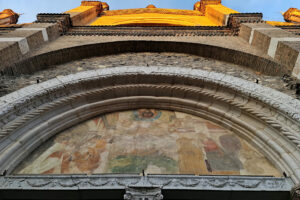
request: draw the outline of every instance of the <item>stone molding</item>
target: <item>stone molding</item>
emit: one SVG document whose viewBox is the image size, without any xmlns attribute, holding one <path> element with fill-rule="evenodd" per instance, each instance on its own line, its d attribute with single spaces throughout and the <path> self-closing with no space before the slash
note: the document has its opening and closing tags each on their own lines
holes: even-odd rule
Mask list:
<svg viewBox="0 0 300 200">
<path fill-rule="evenodd" d="M 275 27 L 280 28 L 287 31 L 292 33 L 296 35 L 300 35 L 300 25 L 296 24 L 295 25 L 291 25 L 287 26 L 283 25 L 278 25 Z"/>
<path fill-rule="evenodd" d="M 59 29 L 61 33 L 66 33 L 67 31 L 72 25 L 70 14 L 62 13 L 63 14 L 57 13 L 41 13 L 37 14 L 37 20 L 34 22 L 39 23 L 58 23 L 59 25 Z"/>
<path fill-rule="evenodd" d="M 59 32 L 59 25 L 51 23 L 33 23 L 31 24 L 26 24 L 19 28 L 14 28 L 10 31 L 1 35 L 0 42 L 2 44 L 8 43 L 8 45 L 2 45 L 0 49 L 0 70 L 4 70 L 8 66 L 20 61 L 29 56 L 31 51 L 42 46 L 47 42 L 52 41 L 58 37 L 60 33 Z"/>
<path fill-rule="evenodd" d="M 241 24 L 244 23 L 261 23 L 263 22 L 262 19 L 263 16 L 262 13 L 234 13 L 229 15 L 228 24 L 228 26 L 232 28 L 232 32 L 233 31 L 235 35 L 239 35 L 240 29 Z"/>
<path fill-rule="evenodd" d="M 166 36 L 170 37 L 187 36 L 230 36 L 233 34 L 231 29 L 227 27 L 223 26 L 214 27 L 210 26 L 198 26 L 192 27 L 188 26 L 182 27 L 184 26 L 172 26 L 168 27 L 150 26 L 143 26 L 143 29 L 141 29 L 141 25 L 136 27 L 134 26 L 127 27 L 121 26 L 79 26 L 70 28 L 68 32 L 64 35 L 75 36 L 96 36 L 94 35 L 101 36 L 134 36 L 138 37 L 143 36 Z"/>
<path fill-rule="evenodd" d="M 188 10 L 172 9 L 166 9 L 158 8 L 160 9 L 146 8 L 139 8 L 135 9 L 131 9 L 115 10 L 106 11 L 100 14 L 103 16 L 112 16 L 123 15 L 138 14 L 151 13 L 166 14 L 170 14 L 194 16 L 204 16 L 204 14 L 203 13 L 192 10 Z"/>
<path fill-rule="evenodd" d="M 17 42 L 19 47 L 20 51 L 23 55 L 28 53 L 30 49 L 29 48 L 28 42 L 26 37 L 10 37 L 6 38 L 0 38 L 0 42 Z"/>
<path fill-rule="evenodd" d="M 104 113 L 145 107 L 180 111 L 202 117 L 215 122 L 231 130 L 253 144 L 276 166 L 292 178 L 295 183 L 300 182 L 300 158 L 299 154 L 300 140 L 299 136 L 300 128 L 300 102 L 282 93 L 266 87 L 224 74 L 186 68 L 170 67 L 118 67 L 80 73 L 57 78 L 43 83 L 30 86 L 0 98 L 0 125 L 1 129 L 0 154 L 0 171 L 11 173 L 16 166 L 30 153 L 50 137 L 69 127 Z"/>
<path fill-rule="evenodd" d="M 51 175 L 11 176 L 6 176 L 0 177 L 0 190 L 18 190 L 22 187 L 22 190 L 84 190 L 88 189 L 90 190 L 95 189 L 100 190 L 133 188 L 137 190 L 145 188 L 157 188 L 167 190 L 201 190 L 224 191 L 287 191 L 289 192 L 293 186 L 291 179 L 287 178 L 262 177 L 240 176 L 204 176 L 182 175 L 150 175 L 146 176 L 120 174 L 116 175 Z"/>
<path fill-rule="evenodd" d="M 47 32 L 47 28 L 20 28 L 15 30 L 20 31 L 33 31 L 31 30 L 41 31 L 43 36 L 44 42 L 50 41 L 49 40 L 48 34 Z"/>
<path fill-rule="evenodd" d="M 300 42 L 300 37 L 289 32 L 285 29 L 281 29 L 277 27 L 272 26 L 268 24 L 262 23 L 255 24 L 251 23 L 246 23 L 241 25 L 241 30 L 239 36 L 246 40 L 251 45 L 254 47 L 262 50 L 262 52 L 269 56 L 282 65 L 282 68 L 286 68 L 293 73 L 290 73 L 299 79 L 300 75 L 300 58 L 299 54 L 300 50 L 299 46 Z"/>
<path fill-rule="evenodd" d="M 292 73 L 290 71 L 279 64 L 269 59 L 248 53 L 228 48 L 210 45 L 188 42 L 159 41 L 135 40 L 130 40 L 126 41 L 121 41 L 101 43 L 90 44 L 72 47 L 70 48 L 64 48 L 27 58 L 10 66 L 5 67 L 3 71 L 4 74 L 9 74 L 13 73 L 15 75 L 22 74 L 35 73 L 35 72 L 49 67 L 54 65 L 61 64 L 75 60 L 97 56 L 112 55 L 131 52 L 168 52 L 183 53 L 200 56 L 213 59 L 227 62 L 247 67 L 267 75 L 274 75 L 279 76 Z"/>
</svg>

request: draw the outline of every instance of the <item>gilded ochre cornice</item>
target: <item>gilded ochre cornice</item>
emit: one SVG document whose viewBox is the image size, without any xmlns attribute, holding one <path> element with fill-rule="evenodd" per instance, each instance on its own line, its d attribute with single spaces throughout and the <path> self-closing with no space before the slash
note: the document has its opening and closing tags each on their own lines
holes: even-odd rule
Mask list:
<svg viewBox="0 0 300 200">
<path fill-rule="evenodd" d="M 144 8 L 113 10 L 109 10 L 109 6 L 107 3 L 98 1 L 83 1 L 80 6 L 66 12 L 71 14 L 73 25 L 78 26 L 107 26 L 130 25 L 140 25 L 177 26 L 222 26 L 227 25 L 228 16 L 233 13 L 237 13 L 237 12 L 222 5 L 220 0 L 201 0 L 203 1 L 196 2 L 194 6 L 194 10 L 173 9 L 159 8 L 151 4 Z"/>
<path fill-rule="evenodd" d="M 130 9 L 114 10 L 106 11 L 101 14 L 101 15 L 108 16 L 124 15 L 139 14 L 149 13 L 166 14 L 181 15 L 200 16 L 204 16 L 204 14 L 198 11 L 190 10 L 171 9 L 155 8 L 139 8 L 137 9 Z"/>
</svg>

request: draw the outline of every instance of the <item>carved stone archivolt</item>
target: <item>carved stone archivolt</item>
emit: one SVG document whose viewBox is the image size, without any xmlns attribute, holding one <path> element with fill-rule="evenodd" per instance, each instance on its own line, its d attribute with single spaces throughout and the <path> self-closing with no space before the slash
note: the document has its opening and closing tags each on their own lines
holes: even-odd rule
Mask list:
<svg viewBox="0 0 300 200">
<path fill-rule="evenodd" d="M 0 98 L 0 171 L 10 173 L 31 152 L 49 138 L 72 126 L 101 114 L 118 111 L 145 108 L 169 109 L 195 115 L 215 122 L 231 130 L 251 143 L 259 150 L 276 166 L 296 183 L 300 183 L 300 105 L 299 101 L 277 91 L 237 78 L 223 74 L 185 68 L 167 67 L 120 67 L 86 72 L 56 78 L 46 82 L 30 86 Z M 105 178 L 92 183 L 98 185 L 105 184 Z M 230 183 L 213 183 L 219 185 Z M 246 187 L 254 187 L 252 183 Z"/>
</svg>

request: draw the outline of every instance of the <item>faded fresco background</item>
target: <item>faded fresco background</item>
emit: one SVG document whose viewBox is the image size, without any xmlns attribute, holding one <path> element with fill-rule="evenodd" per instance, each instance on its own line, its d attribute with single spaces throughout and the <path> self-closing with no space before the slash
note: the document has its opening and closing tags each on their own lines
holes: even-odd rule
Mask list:
<svg viewBox="0 0 300 200">
<path fill-rule="evenodd" d="M 178 112 L 152 109 L 141 109 L 139 110 L 113 113 L 97 117 L 63 132 L 51 139 L 34 152 L 28 159 L 23 162 L 15 172 L 17 174 L 86 174 L 109 173 L 140 173 L 144 170 L 151 174 L 211 174 L 234 175 L 266 175 L 281 176 L 268 160 L 248 143 L 231 132 L 209 121 L 191 115 Z"/>
</svg>

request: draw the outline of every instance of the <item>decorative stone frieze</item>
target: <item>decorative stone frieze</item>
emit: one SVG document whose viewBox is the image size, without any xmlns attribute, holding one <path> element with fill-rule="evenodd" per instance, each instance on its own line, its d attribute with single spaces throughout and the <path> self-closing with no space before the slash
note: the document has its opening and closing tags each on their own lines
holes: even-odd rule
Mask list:
<svg viewBox="0 0 300 200">
<path fill-rule="evenodd" d="M 133 26 L 128 27 L 112 26 L 98 26 L 94 27 L 88 26 L 81 26 L 79 27 L 74 27 L 70 28 L 66 35 L 75 36 L 73 35 L 80 36 L 88 36 L 90 35 L 107 36 L 107 35 L 114 36 L 165 36 L 165 35 L 174 37 L 183 36 L 231 36 L 233 33 L 231 29 L 227 27 L 223 26 L 219 27 L 184 27 L 178 26 L 164 27 L 146 26 L 141 29 L 140 26 L 135 27 Z"/>
<path fill-rule="evenodd" d="M 293 186 L 291 179 L 287 178 L 262 177 L 240 176 L 205 176 L 183 175 L 151 175 L 145 176 L 121 174 L 117 175 L 52 175 L 4 176 L 0 177 L 0 190 L 18 190 L 22 187 L 22 190 L 79 190 L 95 189 L 102 190 L 106 190 L 110 189 L 114 190 L 119 189 L 125 189 L 127 193 L 128 198 L 138 193 L 142 193 L 155 196 L 156 198 L 161 199 L 160 192 L 162 190 L 201 190 L 224 191 L 284 191 L 289 192 Z"/>
</svg>

